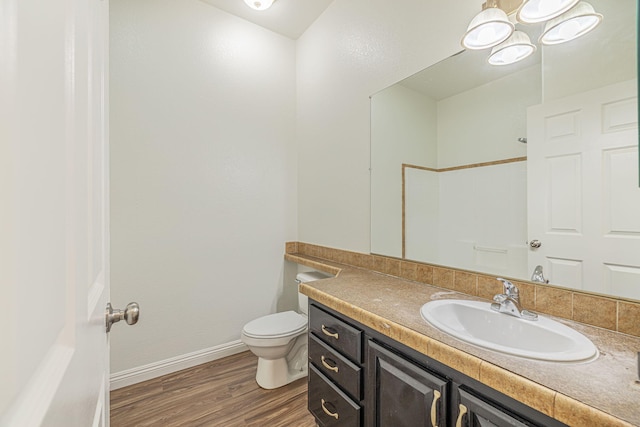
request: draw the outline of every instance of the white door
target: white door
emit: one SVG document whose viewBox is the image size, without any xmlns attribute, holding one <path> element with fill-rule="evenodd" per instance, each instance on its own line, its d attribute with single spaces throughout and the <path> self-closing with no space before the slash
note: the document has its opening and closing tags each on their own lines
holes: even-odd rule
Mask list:
<svg viewBox="0 0 640 427">
<path fill-rule="evenodd" d="M 583 290 L 616 295 L 636 299 L 640 299 L 640 189 L 638 185 L 638 126 L 636 81 L 632 80 L 579 94 L 530 108 L 528 112 L 528 234 L 530 240 L 538 240 L 542 243 L 538 249 L 530 248 L 529 274 L 537 264 L 543 266 L 547 277 L 552 283 Z"/>
<path fill-rule="evenodd" d="M 13 427 L 46 426 L 108 426 L 108 336 L 105 331 L 105 307 L 109 294 L 108 169 L 108 0 L 0 0 L 0 304 L 2 312 L 0 327 L 0 425 Z"/>
</svg>

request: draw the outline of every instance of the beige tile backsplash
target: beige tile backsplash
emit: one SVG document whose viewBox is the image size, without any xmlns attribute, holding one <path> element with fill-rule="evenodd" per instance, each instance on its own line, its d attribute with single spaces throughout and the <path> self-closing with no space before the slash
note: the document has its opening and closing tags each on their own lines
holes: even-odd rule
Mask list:
<svg viewBox="0 0 640 427">
<path fill-rule="evenodd" d="M 640 304 L 629 303 L 625 302 L 618 302 L 617 331 L 627 334 L 636 336 L 640 336 Z"/>
<path fill-rule="evenodd" d="M 287 242 L 285 249 L 288 254 L 296 253 L 328 260 L 382 273 L 409 280 L 416 281 L 476 296 L 490 300 L 494 295 L 502 291 L 502 287 L 495 276 L 448 268 L 422 263 L 401 260 L 397 258 L 359 253 L 300 242 Z M 523 307 L 543 313 L 623 333 L 640 337 L 640 304 L 623 300 L 527 282 L 514 281 L 520 292 L 520 296 Z"/>
<path fill-rule="evenodd" d="M 618 302 L 614 299 L 610 299 L 583 294 L 573 293 L 573 320 L 611 330 L 616 330 L 617 316 L 617 308 Z"/>
<path fill-rule="evenodd" d="M 573 315 L 573 305 L 572 292 L 547 286 L 543 286 L 536 286 L 535 297 L 535 304 L 534 309 L 539 312 L 569 319 L 572 319 Z"/>
<path fill-rule="evenodd" d="M 448 289 L 453 289 L 454 279 L 454 270 L 438 267 L 434 266 L 433 271 L 433 281 L 431 284 L 435 286 L 442 287 Z"/>
</svg>

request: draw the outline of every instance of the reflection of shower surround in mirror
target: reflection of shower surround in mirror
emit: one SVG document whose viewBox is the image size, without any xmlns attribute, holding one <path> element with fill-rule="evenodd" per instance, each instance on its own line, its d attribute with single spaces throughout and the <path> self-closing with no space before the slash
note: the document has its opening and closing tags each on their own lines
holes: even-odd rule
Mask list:
<svg viewBox="0 0 640 427">
<path fill-rule="evenodd" d="M 527 231 L 526 168 L 526 157 L 441 169 L 426 168 L 403 164 L 402 212 L 403 216 L 403 258 L 430 262 L 442 265 L 456 265 L 460 268 L 510 277 L 525 277 L 527 273 L 527 248 L 525 244 Z M 435 242 L 426 246 L 424 242 Z"/>
<path fill-rule="evenodd" d="M 640 228 L 632 221 L 640 216 L 640 192 L 637 188 L 638 165 L 637 142 L 637 48 L 635 0 L 593 0 L 594 6 L 607 17 L 594 32 L 569 44 L 546 47 L 505 74 L 505 67 L 491 68 L 478 52 L 464 51 L 371 96 L 371 253 L 379 254 L 528 280 L 535 265 L 542 264 L 551 284 L 640 300 L 640 254 L 635 242 L 640 239 Z M 544 109 L 624 81 L 628 84 L 622 97 L 600 106 L 602 117 L 582 113 L 581 103 L 570 111 L 559 111 L 557 117 Z M 527 156 L 527 162 L 513 163 L 527 170 L 526 189 L 514 196 L 508 188 L 524 187 L 504 175 L 508 165 L 436 173 L 442 169 Z M 524 218 L 527 223 L 525 233 L 512 233 L 517 239 L 510 248 L 502 238 L 517 220 Z M 536 165 L 531 164 L 533 153 L 540 143 L 551 147 Z M 527 110 L 544 112 L 533 129 L 527 121 Z M 415 208 L 447 222 L 443 226 L 413 212 Z M 418 168 L 404 167 L 406 200 L 402 201 L 401 167 L 404 163 Z M 525 246 L 526 241 L 535 239 L 543 242 L 539 251 Z M 589 140 L 604 140 L 595 156 Z M 599 125 L 601 137 L 586 128 Z M 557 151 L 571 141 L 573 151 Z M 538 217 L 544 219 L 542 226 L 531 228 Z M 564 253 L 558 251 L 562 241 L 569 242 Z M 423 196 L 429 187 L 440 191 Z M 524 269 L 521 254 L 525 253 L 528 265 Z M 610 246 L 611 241 L 622 242 L 622 247 Z M 590 235 L 580 241 L 568 237 Z M 543 205 L 547 213 L 534 212 Z M 598 267 L 589 266 L 596 257 Z M 526 136 L 528 144 L 517 142 Z M 587 151 L 578 142 L 586 142 Z"/>
</svg>

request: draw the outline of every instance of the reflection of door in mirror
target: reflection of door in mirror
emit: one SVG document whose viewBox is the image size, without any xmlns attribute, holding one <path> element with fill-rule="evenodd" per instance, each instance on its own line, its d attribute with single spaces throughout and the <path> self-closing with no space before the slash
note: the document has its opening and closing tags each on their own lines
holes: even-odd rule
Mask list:
<svg viewBox="0 0 640 427">
<path fill-rule="evenodd" d="M 543 265 L 547 276 L 552 282 L 573 288 L 640 300 L 640 191 L 635 182 L 638 170 L 637 109 L 635 79 L 549 102 L 530 108 L 528 116 L 528 218 L 529 238 L 541 240 L 541 248 L 530 248 L 529 270 L 533 271 L 536 265 Z"/>
</svg>

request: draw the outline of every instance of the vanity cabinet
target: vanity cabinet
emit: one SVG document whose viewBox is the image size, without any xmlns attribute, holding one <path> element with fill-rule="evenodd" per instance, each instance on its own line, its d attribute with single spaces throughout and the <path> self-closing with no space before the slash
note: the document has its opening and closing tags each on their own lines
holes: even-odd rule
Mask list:
<svg viewBox="0 0 640 427">
<path fill-rule="evenodd" d="M 451 368 L 381 334 L 314 301 L 310 301 L 309 314 L 309 375 L 308 406 L 319 426 L 410 427 L 508 427 L 561 427 L 565 425 Z"/>
</svg>

